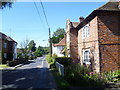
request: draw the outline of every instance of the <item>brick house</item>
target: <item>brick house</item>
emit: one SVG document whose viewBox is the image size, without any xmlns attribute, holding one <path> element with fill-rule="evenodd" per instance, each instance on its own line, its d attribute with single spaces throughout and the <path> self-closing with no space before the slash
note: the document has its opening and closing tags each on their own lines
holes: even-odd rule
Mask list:
<svg viewBox="0 0 120 90">
<path fill-rule="evenodd" d="M 72 59 L 72 54 L 76 54 L 76 59 L 78 58 L 79 62 L 80 60 L 81 65 L 84 65 L 90 67 L 93 71 L 98 73 L 100 72 L 116 70 L 120 69 L 120 7 L 120 2 L 108 2 L 96 10 L 95 10 L 87 17 L 85 19 L 81 18 L 79 19 L 81 20 L 79 24 L 75 27 L 72 28 L 73 33 L 74 31 L 75 38 L 72 38 L 75 40 L 68 41 L 70 42 L 65 44 L 70 47 L 70 43 L 76 44 L 76 49 L 72 48 L 69 50 L 72 51 L 71 49 L 74 49 L 76 53 L 74 53 L 70 52 Z M 66 32 L 71 31 L 66 29 Z M 78 53 L 77 55 L 77 51 L 78 49 Z"/>
<path fill-rule="evenodd" d="M 0 62 L 1 64 L 4 63 L 2 64 L 6 63 L 7 60 L 15 60 L 13 59 L 17 58 L 17 42 L 15 41 L 10 37 L 0 32 Z"/>
</svg>

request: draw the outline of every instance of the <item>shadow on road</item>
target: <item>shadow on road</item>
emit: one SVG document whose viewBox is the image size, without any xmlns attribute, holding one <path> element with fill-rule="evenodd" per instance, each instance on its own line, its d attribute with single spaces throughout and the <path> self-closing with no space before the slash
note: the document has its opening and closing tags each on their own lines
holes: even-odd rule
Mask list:
<svg viewBox="0 0 120 90">
<path fill-rule="evenodd" d="M 47 88 L 51 89 L 56 88 L 56 86 L 53 78 L 48 68 L 33 68 L 29 69 L 23 69 L 7 70 L 8 71 L 4 70 L 2 72 L 2 87 L 3 89 L 14 88 L 23 88 L 27 89 L 40 88 Z M 32 62 L 29 62 L 25 64 L 31 63 Z"/>
</svg>

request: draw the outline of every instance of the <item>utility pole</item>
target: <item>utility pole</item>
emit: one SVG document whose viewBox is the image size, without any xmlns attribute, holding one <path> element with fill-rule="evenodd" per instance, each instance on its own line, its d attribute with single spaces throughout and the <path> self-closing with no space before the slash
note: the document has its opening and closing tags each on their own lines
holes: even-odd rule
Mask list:
<svg viewBox="0 0 120 90">
<path fill-rule="evenodd" d="M 48 24 L 49 32 L 49 49 L 50 57 L 52 57 L 52 46 L 51 33 L 50 28 L 46 15 L 43 4 L 42 5 L 42 0 L 40 0 L 43 12 L 46 22 L 47 26 Z"/>
<path fill-rule="evenodd" d="M 49 49 L 50 57 L 52 57 L 52 45 L 51 34 L 50 27 L 49 30 Z"/>
</svg>

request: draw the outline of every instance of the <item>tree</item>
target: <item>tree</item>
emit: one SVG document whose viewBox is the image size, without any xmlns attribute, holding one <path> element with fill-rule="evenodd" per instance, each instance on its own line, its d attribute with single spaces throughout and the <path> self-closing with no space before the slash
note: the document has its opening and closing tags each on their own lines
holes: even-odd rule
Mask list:
<svg viewBox="0 0 120 90">
<path fill-rule="evenodd" d="M 24 41 L 20 42 L 20 45 L 19 45 L 23 53 L 27 53 L 29 41 L 29 39 L 25 39 L 27 40 L 22 40 Z"/>
<path fill-rule="evenodd" d="M 49 52 L 49 47 L 43 47 L 44 51 L 44 54 L 48 54 Z"/>
<path fill-rule="evenodd" d="M 60 40 L 64 38 L 65 31 L 64 28 L 59 28 L 53 33 L 53 37 L 50 39 L 52 39 L 52 43 L 54 43 L 54 44 L 59 42 Z"/>
<path fill-rule="evenodd" d="M 34 54 L 35 54 L 36 57 L 38 57 L 42 56 L 42 53 L 40 45 L 36 50 Z"/>
<path fill-rule="evenodd" d="M 11 8 L 13 3 L 13 1 L 16 1 L 14 0 L 1 0 L 0 3 L 0 9 L 2 9 L 6 7 L 7 7 Z"/>
<path fill-rule="evenodd" d="M 48 47 L 44 47 L 38 46 L 38 47 L 34 53 L 35 56 L 38 57 L 42 56 L 42 55 L 50 53 L 49 52 L 49 48 Z"/>
<path fill-rule="evenodd" d="M 31 50 L 33 52 L 35 52 L 36 48 L 35 45 L 36 45 L 34 41 L 35 40 L 31 40 L 28 45 L 30 51 Z"/>
</svg>

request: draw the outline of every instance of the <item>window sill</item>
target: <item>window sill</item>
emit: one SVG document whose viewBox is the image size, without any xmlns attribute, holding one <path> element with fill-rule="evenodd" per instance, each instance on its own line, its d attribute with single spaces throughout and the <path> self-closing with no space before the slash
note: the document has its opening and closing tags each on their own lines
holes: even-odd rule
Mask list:
<svg viewBox="0 0 120 90">
<path fill-rule="evenodd" d="M 86 64 L 91 64 L 91 62 L 83 62 Z"/>
</svg>

